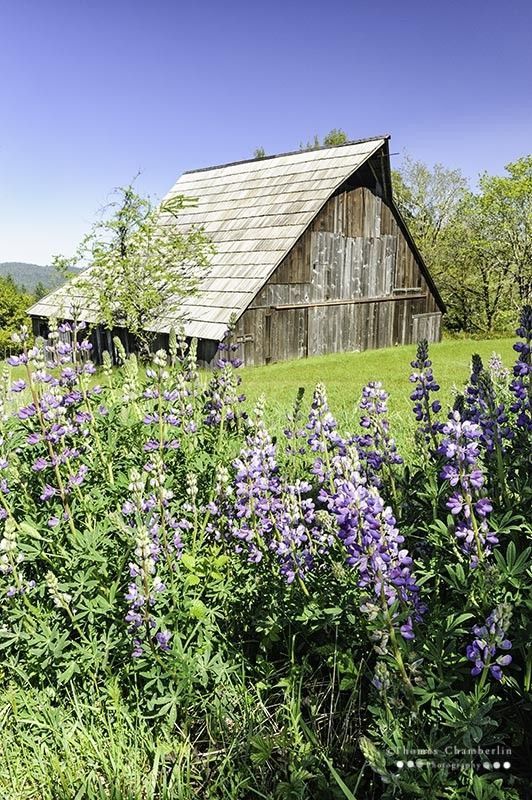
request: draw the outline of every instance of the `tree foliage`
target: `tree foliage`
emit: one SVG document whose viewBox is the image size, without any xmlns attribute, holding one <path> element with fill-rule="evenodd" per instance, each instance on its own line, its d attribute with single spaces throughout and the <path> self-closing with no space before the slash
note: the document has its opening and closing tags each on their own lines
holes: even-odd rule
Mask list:
<svg viewBox="0 0 532 800">
<path fill-rule="evenodd" d="M 449 169 L 437 163 L 433 168 L 407 157 L 401 169 L 392 173 L 395 199 L 447 305 L 446 325 L 455 330 L 490 332 L 497 328 L 504 328 L 517 307 L 529 299 L 532 287 L 532 246 L 530 242 L 532 223 L 532 156 L 528 156 L 506 166 L 507 175 L 501 177 L 484 174 L 480 177 L 478 191 L 471 191 L 461 171 Z"/>
<path fill-rule="evenodd" d="M 305 144 L 301 143 L 299 149 L 302 151 L 313 150 L 322 147 L 332 147 L 341 145 L 347 143 L 349 140 L 347 133 L 341 129 L 337 128 L 333 128 L 320 140 L 317 134 L 314 135 L 313 140 L 307 141 Z"/>
<path fill-rule="evenodd" d="M 482 216 L 485 241 L 484 245 L 492 262 L 493 268 L 507 276 L 514 287 L 513 295 L 518 305 L 529 300 L 532 292 L 532 155 L 528 155 L 506 166 L 507 176 L 489 176 L 486 172 L 480 179 L 479 209 Z"/>
<path fill-rule="evenodd" d="M 136 193 L 131 184 L 116 190 L 116 199 L 105 208 L 102 217 L 84 238 L 73 258 L 57 257 L 54 265 L 63 270 L 71 266 L 88 267 L 87 271 L 73 281 L 78 301 L 92 309 L 97 323 L 108 329 L 123 327 L 136 337 L 141 345 L 148 345 L 151 339 L 150 329 L 161 316 L 179 316 L 182 299 L 196 292 L 199 279 L 208 265 L 214 248 L 201 227 L 192 227 L 184 232 L 179 229 L 179 212 L 195 203 L 195 199 L 176 196 L 159 206 L 153 204 L 151 200 Z"/>
<path fill-rule="evenodd" d="M 16 285 L 11 276 L 5 277 L 0 276 L 0 356 L 4 357 L 10 352 L 12 345 L 11 335 L 17 331 L 26 320 L 26 311 L 31 304 L 33 299 L 31 295 L 25 292 Z"/>
<path fill-rule="evenodd" d="M 406 157 L 400 171 L 393 171 L 392 179 L 395 198 L 414 238 L 425 258 L 432 260 L 437 253 L 443 235 L 456 216 L 457 209 L 467 192 L 467 181 L 460 171 L 446 168 L 441 164 L 437 164 L 431 169 L 426 164 Z"/>
<path fill-rule="evenodd" d="M 33 293 L 35 300 L 39 300 L 45 296 L 50 292 L 50 289 L 46 287 L 42 281 L 38 281 L 36 285 Z"/>
</svg>

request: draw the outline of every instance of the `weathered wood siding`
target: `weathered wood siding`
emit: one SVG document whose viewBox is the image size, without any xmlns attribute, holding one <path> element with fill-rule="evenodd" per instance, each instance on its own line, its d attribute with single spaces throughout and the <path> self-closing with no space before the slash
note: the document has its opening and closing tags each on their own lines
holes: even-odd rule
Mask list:
<svg viewBox="0 0 532 800">
<path fill-rule="evenodd" d="M 237 323 L 234 337 L 242 343 L 244 362 L 249 365 L 348 350 L 361 350 L 414 342 L 421 338 L 439 341 L 441 314 L 397 218 L 380 194 L 380 187 L 373 190 L 365 186 L 346 186 L 329 200 L 307 230 L 287 255 Z"/>
</svg>

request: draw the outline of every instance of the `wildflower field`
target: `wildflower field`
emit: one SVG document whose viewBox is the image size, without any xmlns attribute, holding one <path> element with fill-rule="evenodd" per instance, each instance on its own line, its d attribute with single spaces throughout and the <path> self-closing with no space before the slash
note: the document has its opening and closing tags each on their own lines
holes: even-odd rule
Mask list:
<svg viewBox="0 0 532 800">
<path fill-rule="evenodd" d="M 441 388 L 425 342 L 393 352 L 393 382 L 403 355 L 404 382 L 410 381 L 410 424 L 403 405 L 390 409 L 384 368 L 363 386 L 355 413 L 333 417 L 323 382 L 303 394 L 296 366 L 291 365 L 295 391 L 282 412 L 283 392 L 273 384 L 264 400 L 259 397 L 260 370 L 247 370 L 241 386 L 238 349 L 222 343 L 218 368 L 207 379 L 199 374 L 194 349 L 172 335 L 168 354 L 160 350 L 145 369 L 123 351 L 118 371 L 108 359 L 96 376 L 83 324 L 53 326 L 47 343 L 19 334 L 20 355 L 11 357 L 0 387 L 0 798 L 224 799 L 371 800 L 379 798 L 516 799 L 526 797 L 530 774 L 531 650 L 531 371 L 532 309 L 524 308 L 513 350 L 502 359 L 473 356 L 464 383 L 458 372 Z M 256 402 L 252 410 L 244 397 L 247 379 Z"/>
</svg>

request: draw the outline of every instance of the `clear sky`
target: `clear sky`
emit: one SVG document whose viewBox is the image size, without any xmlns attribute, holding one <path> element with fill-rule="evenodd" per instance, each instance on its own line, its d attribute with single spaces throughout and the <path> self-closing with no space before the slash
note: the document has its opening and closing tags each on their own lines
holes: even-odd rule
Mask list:
<svg viewBox="0 0 532 800">
<path fill-rule="evenodd" d="M 338 126 L 354 138 L 390 133 L 395 166 L 405 151 L 420 160 L 460 168 L 473 182 L 479 171 L 502 172 L 505 164 L 532 150 L 532 4 L 530 0 L 392 1 L 324 0 L 246 0 L 203 0 L 0 0 L 0 261 L 15 260 L 48 263 L 53 253 L 71 253 L 114 187 L 126 183 L 140 170 L 139 190 L 161 197 L 184 170 L 251 157 L 256 146 L 263 146 L 269 154 L 298 148 L 299 144 Z"/>
</svg>

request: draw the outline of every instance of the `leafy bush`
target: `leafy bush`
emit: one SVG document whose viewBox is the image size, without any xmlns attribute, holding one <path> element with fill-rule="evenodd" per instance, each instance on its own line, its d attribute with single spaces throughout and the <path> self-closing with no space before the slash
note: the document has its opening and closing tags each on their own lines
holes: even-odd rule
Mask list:
<svg viewBox="0 0 532 800">
<path fill-rule="evenodd" d="M 416 458 L 405 464 L 395 444 L 387 417 L 387 394 L 378 381 L 364 388 L 357 431 L 341 432 L 328 407 L 325 387 L 316 387 L 308 414 L 299 393 L 282 436 L 271 438 L 261 402 L 249 417 L 240 394 L 236 345 L 220 344 L 219 366 L 206 382 L 198 375 L 194 345 L 172 336 L 168 353 L 159 351 L 145 372 L 121 350 L 122 368 L 114 370 L 109 357 L 97 376 L 83 324 L 52 325 L 49 340 L 29 347 L 24 329 L 19 338 L 23 351 L 9 363 L 26 371 L 0 397 L 0 563 L 3 759 L 0 780 L 17 797 L 406 798 L 518 798 L 526 782 L 526 722 L 530 709 L 530 523 L 531 366 L 532 310 L 525 308 L 519 329 L 518 359 L 511 375 L 496 358 L 486 367 L 474 357 L 470 380 L 450 411 L 442 410 L 426 342 L 420 343 L 411 373 L 413 409 L 417 421 Z M 8 411 L 13 395 L 20 401 L 15 412 Z"/>
<path fill-rule="evenodd" d="M 3 358 L 10 353 L 13 349 L 12 335 L 27 319 L 26 311 L 32 301 L 32 296 L 17 286 L 10 275 L 4 276 L 0 275 L 0 358 Z"/>
</svg>

